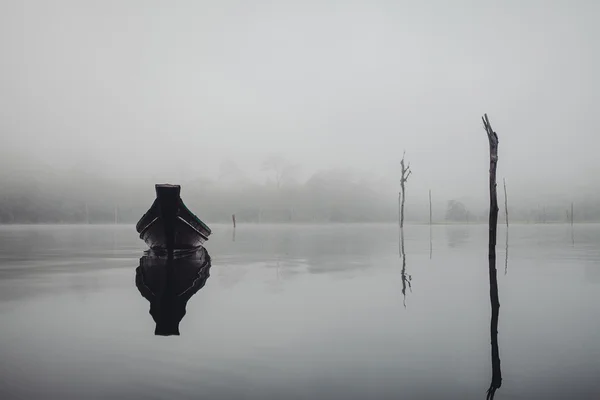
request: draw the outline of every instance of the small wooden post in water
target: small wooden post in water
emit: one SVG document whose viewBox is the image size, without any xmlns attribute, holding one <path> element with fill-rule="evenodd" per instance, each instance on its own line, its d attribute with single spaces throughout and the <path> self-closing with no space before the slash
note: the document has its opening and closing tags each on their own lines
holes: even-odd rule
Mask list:
<svg viewBox="0 0 600 400">
<path fill-rule="evenodd" d="M 490 156 L 489 181 L 490 202 L 489 221 L 489 240 L 488 253 L 489 265 L 490 299 L 492 315 L 490 328 L 491 340 L 492 370 L 492 380 L 489 388 L 487 392 L 487 400 L 493 399 L 496 390 L 501 387 L 502 380 L 498 344 L 498 326 L 499 310 L 500 306 L 499 302 L 496 265 L 496 248 L 498 210 L 497 193 L 496 174 L 498 158 L 498 136 L 493 130 L 486 113 L 482 119 L 488 137 Z"/>
<path fill-rule="evenodd" d="M 232 214 L 232 218 L 233 226 L 234 230 L 236 227 L 236 221 L 235 214 Z"/>
<path fill-rule="evenodd" d="M 571 202 L 571 226 L 573 226 L 574 220 L 573 202 L 572 204 Z"/>
<path fill-rule="evenodd" d="M 574 225 L 573 227 L 574 221 L 574 216 L 573 203 L 571 203 L 571 233 L 572 243 L 573 247 L 575 243 L 574 236 Z"/>
</svg>

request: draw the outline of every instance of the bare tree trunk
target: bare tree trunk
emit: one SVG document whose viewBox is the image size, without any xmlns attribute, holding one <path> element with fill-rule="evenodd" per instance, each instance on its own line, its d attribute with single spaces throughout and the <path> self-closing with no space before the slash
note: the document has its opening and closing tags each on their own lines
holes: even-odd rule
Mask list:
<svg viewBox="0 0 600 400">
<path fill-rule="evenodd" d="M 402 182 L 401 185 L 401 206 L 400 223 L 400 227 L 403 228 L 404 220 L 404 216 L 405 196 L 405 182 Z"/>
<path fill-rule="evenodd" d="M 405 155 L 404 153 L 401 162 L 401 177 L 400 182 L 401 190 L 399 196 L 399 204 L 400 208 L 399 213 L 399 218 L 400 227 L 403 228 L 404 220 L 405 191 L 405 184 L 409 177 L 411 173 L 410 166 L 410 162 L 407 167 L 405 164 Z"/>
<path fill-rule="evenodd" d="M 497 389 L 501 387 L 502 380 L 498 344 L 498 324 L 500 303 L 499 302 L 496 263 L 496 249 L 498 210 L 497 193 L 496 174 L 498 158 L 498 137 L 491 127 L 487 114 L 484 114 L 483 123 L 489 140 L 490 158 L 489 181 L 490 202 L 489 221 L 489 244 L 488 248 L 490 295 L 491 311 L 492 311 L 490 328 L 491 342 L 492 370 L 492 380 L 487 393 L 487 399 L 493 399 Z"/>
<path fill-rule="evenodd" d="M 508 229 L 509 223 L 508 211 L 507 204 L 507 198 L 506 183 L 505 178 L 503 178 L 504 192 L 505 207 L 505 211 L 506 225 Z"/>
<path fill-rule="evenodd" d="M 400 184 L 401 190 L 399 194 L 399 213 L 400 235 L 400 255 L 402 258 L 402 268 L 401 272 L 402 282 L 402 292 L 404 299 L 403 303 L 406 308 L 406 286 L 411 290 L 411 276 L 406 274 L 406 256 L 404 246 L 404 231 L 403 227 L 404 223 L 405 188 L 405 184 L 411 174 L 410 163 L 405 166 L 405 154 L 404 152 L 400 163 L 401 165 L 401 173 Z"/>
</svg>

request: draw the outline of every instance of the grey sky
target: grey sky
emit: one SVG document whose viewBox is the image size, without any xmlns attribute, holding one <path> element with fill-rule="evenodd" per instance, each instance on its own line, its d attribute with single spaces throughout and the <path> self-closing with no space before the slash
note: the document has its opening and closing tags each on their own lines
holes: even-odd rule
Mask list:
<svg viewBox="0 0 600 400">
<path fill-rule="evenodd" d="M 155 1 L 5 0 L 0 3 L 0 133 L 6 152 L 14 152 L 15 166 L 24 159 L 37 159 L 47 164 L 66 167 L 87 162 L 123 177 L 159 176 L 166 179 L 181 177 L 177 173 L 216 175 L 221 160 L 234 159 L 253 176 L 258 176 L 260 161 L 269 153 L 280 153 L 301 166 L 305 175 L 323 167 L 351 167 L 396 180 L 403 148 L 414 169 L 409 188 L 421 192 L 429 188 L 448 196 L 464 193 L 486 193 L 487 140 L 479 118 L 486 111 L 500 137 L 499 177 L 506 176 L 512 187 L 524 193 L 560 185 L 566 191 L 600 183 L 595 112 L 598 106 L 599 29 L 600 1 L 237 1 Z"/>
</svg>

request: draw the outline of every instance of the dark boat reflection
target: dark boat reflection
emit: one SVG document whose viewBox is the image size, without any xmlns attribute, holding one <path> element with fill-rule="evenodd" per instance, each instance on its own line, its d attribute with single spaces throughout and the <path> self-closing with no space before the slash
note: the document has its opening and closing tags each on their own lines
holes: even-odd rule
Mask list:
<svg viewBox="0 0 600 400">
<path fill-rule="evenodd" d="M 166 336 L 179 335 L 179 325 L 186 313 L 186 306 L 188 301 L 197 291 L 203 287 L 210 275 L 211 259 L 205 248 L 202 247 L 196 251 L 174 258 L 161 257 L 151 251 L 147 251 L 140 259 L 140 264 L 136 270 L 135 283 L 142 296 L 150 302 L 150 313 L 156 324 L 155 335 Z"/>
</svg>

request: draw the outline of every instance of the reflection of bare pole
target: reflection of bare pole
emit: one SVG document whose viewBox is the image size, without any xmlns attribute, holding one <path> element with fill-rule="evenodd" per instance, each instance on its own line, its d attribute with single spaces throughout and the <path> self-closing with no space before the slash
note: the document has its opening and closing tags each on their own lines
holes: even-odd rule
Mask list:
<svg viewBox="0 0 600 400">
<path fill-rule="evenodd" d="M 507 203 L 507 198 L 506 181 L 504 177 L 503 179 L 504 193 L 505 207 L 506 229 L 505 251 L 505 275 L 507 274 L 508 252 L 508 235 L 509 221 Z"/>
<path fill-rule="evenodd" d="M 402 284 L 403 304 L 406 309 L 406 290 L 407 286 L 412 293 L 411 280 L 412 282 L 412 277 L 406 274 L 406 257 L 404 245 L 404 231 L 402 226 L 401 229 L 401 249 L 402 265 L 401 276 L 402 280 Z"/>
<path fill-rule="evenodd" d="M 509 246 L 508 241 L 509 238 L 507 237 L 509 236 L 508 229 L 506 231 L 505 250 L 505 276 L 507 273 L 508 255 L 508 250 Z"/>
<path fill-rule="evenodd" d="M 429 190 L 429 226 L 430 246 L 430 260 L 432 257 L 432 207 L 431 194 L 431 190 Z"/>
<path fill-rule="evenodd" d="M 491 342 L 492 370 L 492 380 L 489 388 L 487 392 L 487 399 L 490 400 L 494 398 L 496 390 L 500 388 L 502 382 L 499 353 L 498 344 L 498 326 L 499 310 L 500 306 L 499 302 L 496 265 L 496 243 L 498 211 L 496 183 L 496 173 L 498 158 L 498 136 L 493 130 L 486 113 L 484 114 L 483 123 L 489 140 L 490 158 L 489 181 L 490 200 L 489 223 L 489 246 L 488 250 L 489 268 L 490 295 L 491 311 L 492 311 L 490 328 Z"/>
<path fill-rule="evenodd" d="M 432 259 L 432 228 L 430 225 L 429 229 L 430 243 L 430 259 Z"/>
<path fill-rule="evenodd" d="M 507 198 L 506 183 L 505 178 L 503 178 L 504 192 L 505 207 L 505 211 L 506 225 L 508 229 L 509 223 L 508 213 L 507 202 Z"/>
</svg>

